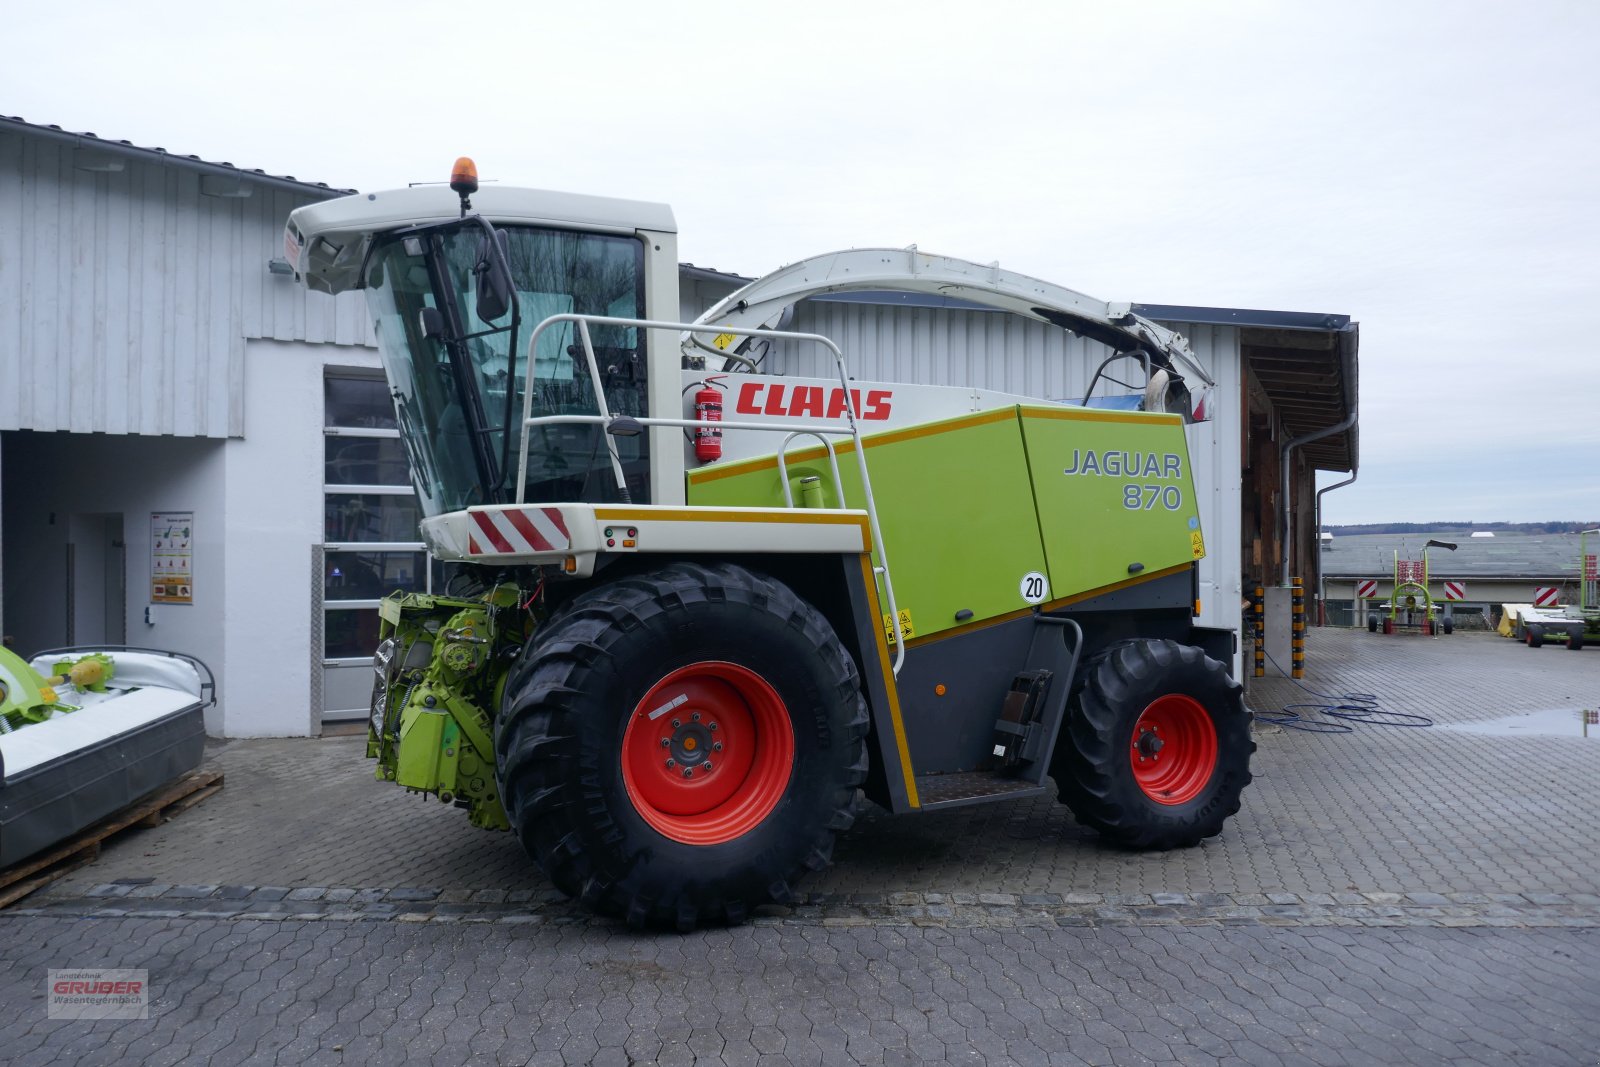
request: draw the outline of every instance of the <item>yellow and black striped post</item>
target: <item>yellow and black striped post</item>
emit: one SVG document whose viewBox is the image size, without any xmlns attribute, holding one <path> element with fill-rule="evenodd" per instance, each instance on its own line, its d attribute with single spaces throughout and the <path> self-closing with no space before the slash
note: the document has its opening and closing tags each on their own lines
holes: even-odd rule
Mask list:
<svg viewBox="0 0 1600 1067">
<path fill-rule="evenodd" d="M 1264 587 L 1256 586 L 1252 601 L 1254 648 L 1254 677 L 1265 677 L 1265 656 Z"/>
<path fill-rule="evenodd" d="M 1291 600 L 1292 606 L 1292 667 L 1291 674 L 1294 679 L 1302 679 L 1304 674 L 1304 648 L 1306 621 L 1304 592 L 1302 582 L 1298 576 L 1291 580 L 1292 584 Z"/>
</svg>

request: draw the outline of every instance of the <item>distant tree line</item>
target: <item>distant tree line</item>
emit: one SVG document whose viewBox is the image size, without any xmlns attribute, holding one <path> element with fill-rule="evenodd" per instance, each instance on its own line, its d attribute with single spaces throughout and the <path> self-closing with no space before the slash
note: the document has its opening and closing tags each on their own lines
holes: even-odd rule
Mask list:
<svg viewBox="0 0 1600 1067">
<path fill-rule="evenodd" d="M 1327 525 L 1324 529 L 1337 535 L 1380 534 L 1403 534 L 1422 533 L 1435 534 L 1455 532 L 1465 534 L 1476 531 L 1511 532 L 1529 534 L 1550 534 L 1577 533 L 1584 530 L 1600 528 L 1600 521 L 1554 521 L 1533 523 L 1443 521 L 1426 523 L 1399 522 L 1340 525 Z"/>
</svg>

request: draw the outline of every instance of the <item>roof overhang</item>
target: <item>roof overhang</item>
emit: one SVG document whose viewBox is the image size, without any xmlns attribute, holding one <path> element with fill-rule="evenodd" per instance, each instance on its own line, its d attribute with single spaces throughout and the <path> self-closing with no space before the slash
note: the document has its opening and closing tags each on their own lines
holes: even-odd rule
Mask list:
<svg viewBox="0 0 1600 1067">
<path fill-rule="evenodd" d="M 1347 315 L 1141 304 L 1134 307 L 1138 313 L 1165 323 L 1227 325 L 1239 328 L 1242 361 L 1270 400 L 1289 440 L 1334 427 L 1357 414 L 1359 325 Z M 1315 470 L 1354 471 L 1359 461 L 1359 421 L 1342 431 L 1304 444 L 1300 453 Z"/>
<path fill-rule="evenodd" d="M 324 183 L 305 182 L 290 176 L 271 175 L 259 169 L 240 168 L 229 162 L 205 161 L 198 156 L 174 154 L 161 147 L 142 147 L 125 140 L 109 140 L 88 132 L 72 132 L 58 126 L 35 124 L 15 116 L 0 116 L 0 132 L 8 131 L 64 144 L 85 155 L 86 170 L 121 170 L 121 166 L 107 165 L 107 161 L 130 159 L 158 166 L 171 166 L 195 171 L 205 176 L 223 176 L 236 182 L 242 181 L 291 191 L 308 197 L 325 198 L 347 195 L 355 190 L 333 188 Z M 226 191 L 217 195 L 234 197 L 239 193 Z"/>
</svg>

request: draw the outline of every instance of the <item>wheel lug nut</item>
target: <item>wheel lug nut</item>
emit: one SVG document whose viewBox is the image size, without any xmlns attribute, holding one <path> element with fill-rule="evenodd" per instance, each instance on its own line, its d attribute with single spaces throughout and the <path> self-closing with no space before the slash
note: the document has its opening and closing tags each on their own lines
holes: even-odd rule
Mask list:
<svg viewBox="0 0 1600 1067">
<path fill-rule="evenodd" d="M 720 742 L 713 742 L 712 747 L 713 751 L 720 752 L 723 748 L 723 744 Z"/>
<path fill-rule="evenodd" d="M 693 777 L 693 769 L 689 767 L 685 767 L 683 770 L 683 776 L 685 779 L 689 779 Z"/>
<path fill-rule="evenodd" d="M 711 731 L 715 731 L 718 729 L 718 725 L 714 720 L 708 724 L 708 729 Z"/>
<path fill-rule="evenodd" d="M 671 742 L 669 738 L 664 737 L 660 739 L 662 747 L 670 747 Z"/>
<path fill-rule="evenodd" d="M 713 764 L 709 761 L 703 763 L 704 771 L 709 772 L 713 769 Z"/>
<path fill-rule="evenodd" d="M 672 728 L 677 729 L 681 727 L 681 720 L 674 718 L 676 719 L 671 720 L 671 724 Z"/>
<path fill-rule="evenodd" d="M 665 762 L 665 766 L 669 768 L 676 766 L 674 758 L 668 757 Z"/>
<path fill-rule="evenodd" d="M 700 713 L 696 712 L 691 714 L 691 720 L 695 722 L 700 721 L 701 717 Z"/>
</svg>

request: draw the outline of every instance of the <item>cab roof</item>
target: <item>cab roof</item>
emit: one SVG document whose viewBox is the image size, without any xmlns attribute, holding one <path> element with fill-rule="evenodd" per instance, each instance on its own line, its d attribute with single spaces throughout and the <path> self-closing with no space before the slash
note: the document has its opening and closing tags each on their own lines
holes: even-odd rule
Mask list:
<svg viewBox="0 0 1600 1067">
<path fill-rule="evenodd" d="M 332 293 L 361 288 L 360 268 L 373 236 L 409 226 L 449 221 L 460 217 L 460 200 L 447 185 L 429 185 L 352 195 L 303 206 L 291 212 L 287 226 L 285 251 L 299 278 L 311 289 Z M 542 225 L 629 234 L 641 231 L 676 233 L 676 223 L 667 204 L 489 184 L 483 186 L 470 198 L 473 211 L 496 223 Z"/>
</svg>

